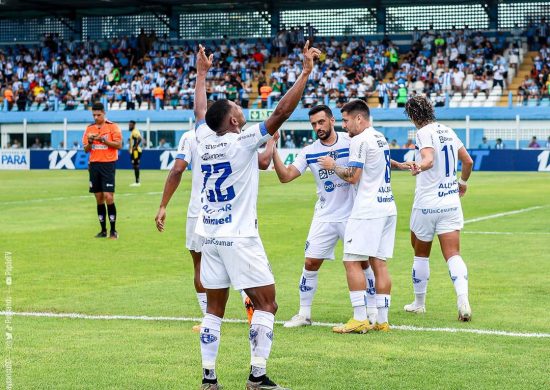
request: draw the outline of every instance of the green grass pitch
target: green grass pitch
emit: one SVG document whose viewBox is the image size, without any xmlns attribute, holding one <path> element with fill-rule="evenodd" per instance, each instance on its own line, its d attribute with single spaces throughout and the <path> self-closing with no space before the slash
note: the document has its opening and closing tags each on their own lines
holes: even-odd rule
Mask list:
<svg viewBox="0 0 550 390">
<path fill-rule="evenodd" d="M 129 188 L 134 172 L 117 172 L 118 241 L 93 239 L 99 229 L 93 196 L 87 193 L 87 171 L 1 171 L 0 176 L 0 250 L 12 253 L 12 284 L 10 292 L 14 311 L 144 316 L 200 317 L 193 287 L 191 258 L 184 246 L 185 219 L 190 187 L 190 174 L 186 174 L 169 207 L 165 234 L 158 233 L 153 223 L 167 172 L 143 171 L 141 188 Z M 401 307 L 413 299 L 410 277 L 413 253 L 409 242 L 408 222 L 415 180 L 405 173 L 394 173 L 392 180 L 399 213 L 395 255 L 390 264 L 393 283 L 390 323 L 425 328 L 475 329 L 550 334 L 550 175 L 533 173 L 474 173 L 463 205 L 465 220 L 537 206 L 542 208 L 466 224 L 462 240 L 462 255 L 468 265 L 473 322 L 460 324 L 456 319 L 455 293 L 437 244 L 433 248 L 426 314 L 417 316 L 404 313 Z M 395 329 L 388 334 L 336 335 L 326 325 L 290 330 L 276 324 L 273 349 L 268 365 L 268 374 L 283 385 L 297 389 L 550 389 L 550 337 L 514 337 L 485 334 Z M 174 321 L 102 320 L 13 316 L 12 321 L 14 341 L 12 350 L 7 350 L 5 336 L 0 343 L 3 358 L 11 354 L 13 389 L 198 389 L 201 377 L 199 337 L 190 330 L 194 322 Z M 279 307 L 277 320 L 288 320 L 298 309 L 298 282 L 303 263 L 303 250 L 316 196 L 311 174 L 283 186 L 272 172 L 261 174 L 258 206 L 260 233 L 275 274 Z M 325 263 L 320 272 L 319 289 L 313 305 L 313 321 L 332 323 L 347 321 L 351 313 L 339 243 L 336 261 Z M 223 324 L 217 372 L 224 389 L 243 389 L 248 372 L 249 350 L 246 324 L 228 323 Z M 232 291 L 226 318 L 246 318 L 239 295 Z M 3 280 L 0 292 L 4 304 L 9 292 Z M 0 371 L 1 388 L 5 383 L 6 369 Z"/>
</svg>

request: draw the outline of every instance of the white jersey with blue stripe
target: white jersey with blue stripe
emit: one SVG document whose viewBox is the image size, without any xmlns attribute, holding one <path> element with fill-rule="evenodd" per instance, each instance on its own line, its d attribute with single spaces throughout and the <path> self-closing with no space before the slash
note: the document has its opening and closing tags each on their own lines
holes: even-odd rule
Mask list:
<svg viewBox="0 0 550 390">
<path fill-rule="evenodd" d="M 187 218 L 198 218 L 201 206 L 201 193 L 203 182 L 202 174 L 200 168 L 200 163 L 198 158 L 197 149 L 196 132 L 194 129 L 183 134 L 180 139 L 176 157 L 176 159 L 181 159 L 186 161 L 192 169 L 192 185 L 191 192 L 187 214 Z"/>
<path fill-rule="evenodd" d="M 240 133 L 227 133 L 219 137 L 214 131 L 204 135 L 197 130 L 197 138 L 198 142 L 197 151 L 203 178 L 202 205 L 196 227 L 196 233 L 204 237 L 257 237 L 258 233 L 256 203 L 258 194 L 259 174 L 257 151 L 271 136 L 267 130 L 264 122 L 250 127 Z"/>
<path fill-rule="evenodd" d="M 421 162 L 421 155 L 420 151 L 425 148 L 434 148 L 434 163 L 432 168 L 420 173 L 416 178 L 416 187 L 413 208 L 431 208 L 456 207 L 461 205 L 460 201 L 458 185 L 456 177 L 458 165 L 458 152 L 464 145 L 452 129 L 439 123 L 435 122 L 420 128 L 416 135 L 416 152 L 415 161 Z"/>
<path fill-rule="evenodd" d="M 391 167 L 390 152 L 388 144 L 383 134 L 370 127 L 352 138 L 350 146 L 350 153 L 348 166 L 353 167 L 361 168 L 362 172 L 360 180 L 355 186 L 356 192 L 354 206 L 349 219 L 373 219 L 396 215 L 397 212 L 391 185 Z"/>
<path fill-rule="evenodd" d="M 318 140 L 302 149 L 292 164 L 299 170 L 301 174 L 309 167 L 315 178 L 317 189 L 318 200 L 315 206 L 314 219 L 320 222 L 345 222 L 348 218 L 353 207 L 354 191 L 351 185 L 337 176 L 333 170 L 327 170 L 320 167 L 317 160 L 320 157 L 328 155 L 334 158 L 337 164 L 347 166 L 349 155 L 350 138 L 347 133 L 337 132 L 337 141 L 332 145 L 325 145 Z"/>
</svg>

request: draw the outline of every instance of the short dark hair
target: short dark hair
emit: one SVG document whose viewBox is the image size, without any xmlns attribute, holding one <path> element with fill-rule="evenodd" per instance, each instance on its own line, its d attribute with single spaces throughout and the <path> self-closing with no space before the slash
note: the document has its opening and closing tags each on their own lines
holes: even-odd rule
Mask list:
<svg viewBox="0 0 550 390">
<path fill-rule="evenodd" d="M 405 106 L 405 112 L 408 117 L 417 125 L 424 126 L 435 121 L 435 111 L 433 105 L 430 100 L 426 97 L 422 95 L 417 95 L 410 98 L 407 102 Z"/>
<path fill-rule="evenodd" d="M 370 116 L 370 110 L 366 102 L 362 100 L 358 99 L 355 99 L 350 101 L 344 105 L 341 109 L 341 113 L 358 114 L 362 114 L 367 120 Z"/>
<path fill-rule="evenodd" d="M 311 116 L 316 114 L 320 112 L 325 112 L 326 115 L 330 118 L 334 117 L 333 116 L 332 110 L 326 105 L 318 105 L 311 108 L 308 113 L 308 116 Z"/>
<path fill-rule="evenodd" d="M 206 112 L 205 120 L 207 124 L 210 129 L 216 132 L 220 131 L 224 121 L 232 108 L 232 107 L 228 99 L 222 99 L 216 101 Z"/>
<path fill-rule="evenodd" d="M 103 103 L 99 102 L 94 102 L 92 106 L 92 111 L 105 111 L 105 109 Z"/>
<path fill-rule="evenodd" d="M 136 123 L 134 120 L 130 120 L 129 123 L 131 123 L 135 125 Z"/>
</svg>

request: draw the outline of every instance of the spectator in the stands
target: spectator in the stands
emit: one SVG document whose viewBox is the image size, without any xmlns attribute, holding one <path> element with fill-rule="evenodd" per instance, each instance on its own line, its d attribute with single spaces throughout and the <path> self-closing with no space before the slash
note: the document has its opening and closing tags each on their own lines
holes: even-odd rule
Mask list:
<svg viewBox="0 0 550 390">
<path fill-rule="evenodd" d="M 530 143 L 528 144 L 528 148 L 540 148 L 540 146 L 537 141 L 537 137 L 535 136 L 533 136 Z"/>
<path fill-rule="evenodd" d="M 496 140 L 495 149 L 499 149 L 500 150 L 505 149 L 505 145 L 502 140 L 501 138 L 497 138 Z"/>
<path fill-rule="evenodd" d="M 550 136 L 549 136 L 546 143 L 545 147 L 546 149 L 550 149 Z"/>
<path fill-rule="evenodd" d="M 392 140 L 389 144 L 389 148 L 392 149 L 399 149 L 399 146 L 396 139 L 392 139 Z"/>
<path fill-rule="evenodd" d="M 415 145 L 413 141 L 411 140 L 413 139 L 408 139 L 406 143 L 403 146 L 404 149 L 415 149 Z"/>
<path fill-rule="evenodd" d="M 485 136 L 483 137 L 482 138 L 482 144 L 481 142 L 478 146 L 478 149 L 491 149 L 491 147 L 489 143 L 488 142 L 487 138 Z"/>
</svg>

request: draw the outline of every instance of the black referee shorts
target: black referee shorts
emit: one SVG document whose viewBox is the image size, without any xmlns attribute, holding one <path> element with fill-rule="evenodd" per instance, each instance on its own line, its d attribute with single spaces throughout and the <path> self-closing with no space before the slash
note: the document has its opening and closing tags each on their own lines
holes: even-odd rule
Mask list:
<svg viewBox="0 0 550 390">
<path fill-rule="evenodd" d="M 116 162 L 91 162 L 89 165 L 89 174 L 90 186 L 89 193 L 110 192 L 115 192 L 115 177 L 116 167 L 115 169 Z"/>
</svg>

